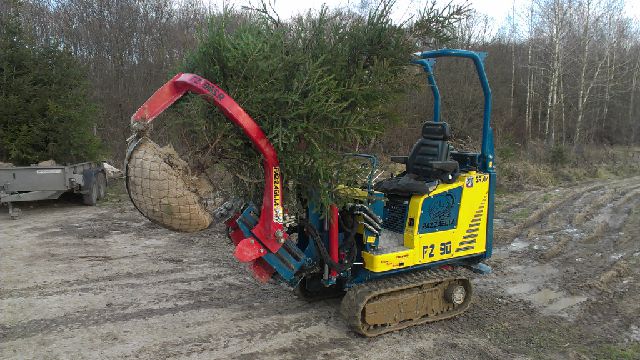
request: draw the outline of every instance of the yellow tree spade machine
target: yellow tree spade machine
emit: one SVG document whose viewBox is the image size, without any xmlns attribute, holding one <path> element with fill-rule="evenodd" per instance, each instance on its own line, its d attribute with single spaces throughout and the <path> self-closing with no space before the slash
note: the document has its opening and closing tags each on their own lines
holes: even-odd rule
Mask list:
<svg viewBox="0 0 640 360">
<path fill-rule="evenodd" d="M 288 211 L 283 206 L 285 173 L 281 171 L 276 151 L 256 122 L 226 93 L 210 81 L 193 74 L 178 74 L 154 93 L 132 117 L 132 126 L 135 133 L 130 140 L 126 160 L 126 187 L 132 202 L 143 215 L 162 226 L 179 231 L 197 231 L 208 227 L 214 220 L 188 174 L 187 164 L 171 152 L 159 147 L 147 137 L 149 123 L 187 92 L 198 94 L 215 105 L 226 117 L 240 128 L 263 158 L 264 192 L 261 207 L 248 202 L 226 221 L 229 235 L 235 246 L 234 257 L 247 264 L 258 280 L 283 282 L 295 288 L 305 297 L 314 298 L 342 295 L 341 311 L 349 326 L 362 335 L 373 336 L 415 325 L 453 317 L 469 308 L 472 294 L 471 273 L 488 273 L 491 269 L 481 262 L 492 255 L 495 183 L 493 134 L 490 126 L 491 94 L 483 64 L 486 54 L 463 50 L 444 49 L 417 53 L 413 63 L 423 67 L 434 98 L 433 120 L 424 123 L 420 137 L 408 155 L 392 157 L 392 161 L 404 164 L 407 169 L 400 175 L 374 183 L 371 175 L 363 188 L 345 189 L 353 200 L 343 206 L 332 205 L 324 217 L 311 200 L 304 214 L 298 214 L 294 222 L 284 220 Z M 468 58 L 474 62 L 484 96 L 484 108 L 481 152 L 455 151 L 448 142 L 450 131 L 447 123 L 440 120 L 440 95 L 432 70 L 438 57 Z M 372 155 L 356 154 L 370 160 L 374 171 L 378 161 Z"/>
</svg>

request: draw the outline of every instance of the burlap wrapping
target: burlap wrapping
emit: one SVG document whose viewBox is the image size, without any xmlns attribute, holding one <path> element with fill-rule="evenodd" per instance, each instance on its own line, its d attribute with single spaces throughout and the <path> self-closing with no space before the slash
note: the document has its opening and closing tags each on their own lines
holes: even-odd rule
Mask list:
<svg viewBox="0 0 640 360">
<path fill-rule="evenodd" d="M 144 136 L 128 157 L 127 168 L 127 188 L 132 201 L 144 216 L 160 225 L 175 231 L 190 232 L 202 230 L 208 227 L 212 221 L 212 215 L 207 211 L 203 197 L 211 188 L 204 185 L 202 180 L 191 176 L 188 164 L 182 160 L 171 146 L 161 147 Z"/>
</svg>

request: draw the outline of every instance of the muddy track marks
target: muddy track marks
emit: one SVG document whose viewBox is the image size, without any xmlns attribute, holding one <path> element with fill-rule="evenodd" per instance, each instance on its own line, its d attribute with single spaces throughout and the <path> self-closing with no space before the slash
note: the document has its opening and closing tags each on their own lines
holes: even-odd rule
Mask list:
<svg viewBox="0 0 640 360">
<path fill-rule="evenodd" d="M 600 275 L 591 285 L 602 291 L 609 291 L 609 284 L 615 279 L 623 276 L 629 273 L 629 265 L 623 260 L 617 260 L 611 268 Z"/>
<path fill-rule="evenodd" d="M 564 252 L 566 247 L 569 242 L 573 240 L 573 238 L 566 234 L 562 234 L 554 245 L 546 251 L 541 255 L 542 260 L 547 261 L 559 255 Z"/>
<path fill-rule="evenodd" d="M 0 358 L 132 358 L 155 359 L 171 357 L 209 359 L 350 359 L 358 357 L 369 359 L 410 358 L 483 359 L 578 358 L 613 342 L 633 341 L 633 332 L 640 324 L 640 250 L 637 242 L 640 237 L 640 177 L 586 183 L 571 187 L 507 194 L 500 202 L 496 231 L 495 256 L 488 261 L 495 273 L 474 279 L 475 297 L 469 311 L 456 318 L 370 339 L 361 338 L 347 328 L 338 312 L 340 298 L 309 303 L 299 299 L 286 287 L 254 282 L 243 265 L 236 262 L 222 228 L 191 234 L 172 233 L 147 222 L 126 202 L 94 208 L 69 206 L 36 208 L 26 214 L 28 221 L 8 222 L 9 237 L 0 232 L 2 282 L 0 286 Z M 608 224 L 606 229 L 598 230 L 599 224 Z"/>
<path fill-rule="evenodd" d="M 619 303 L 620 299 L 625 298 L 634 303 L 633 296 L 640 296 L 638 281 L 640 274 L 640 244 L 637 240 L 640 235 L 640 176 L 556 190 L 550 189 L 547 193 L 559 193 L 552 197 L 548 195 L 548 203 L 537 208 L 535 204 L 518 202 L 525 208 L 512 207 L 510 212 L 499 215 L 514 224 L 509 243 L 505 245 L 499 244 L 495 252 L 497 259 L 489 261 L 499 267 L 498 274 L 506 284 L 506 293 L 511 296 L 528 301 L 543 312 L 581 321 L 587 321 L 589 314 L 602 313 L 610 314 L 611 319 L 594 324 L 592 320 L 589 324 L 602 338 L 613 339 L 620 330 L 640 324 L 640 306 Z M 524 218 L 518 218 L 518 214 L 527 213 L 521 209 L 531 209 L 530 215 Z M 528 199 L 546 199 L 541 195 L 534 196 L 522 195 Z"/>
<path fill-rule="evenodd" d="M 640 177 L 625 179 L 613 181 L 607 184 L 599 183 L 565 189 L 557 199 L 544 203 L 536 210 L 532 211 L 531 215 L 520 221 L 517 221 L 515 225 L 509 229 L 503 229 L 509 238 L 513 239 L 529 230 L 535 225 L 551 218 L 563 219 L 559 227 L 565 228 L 565 218 L 574 213 L 571 223 L 582 225 L 586 219 L 590 218 L 602 208 L 610 205 L 611 201 L 622 196 L 623 201 L 620 205 L 635 197 L 640 189 Z M 509 208 L 512 210 L 527 204 L 535 207 L 536 197 L 527 196 L 525 202 L 519 202 L 519 206 Z M 534 230 L 529 236 L 534 235 L 538 230 Z"/>
<path fill-rule="evenodd" d="M 508 236 L 512 239 L 516 237 L 525 230 L 540 222 L 540 221 L 551 216 L 556 216 L 557 210 L 562 208 L 566 205 L 577 200 L 586 193 L 604 188 L 604 184 L 594 184 L 596 185 L 591 185 L 585 188 L 573 188 L 565 191 L 561 197 L 551 202 L 544 204 L 523 220 L 519 222 L 512 228 L 507 230 Z"/>
<path fill-rule="evenodd" d="M 594 217 L 596 213 L 622 197 L 626 197 L 627 195 L 636 196 L 638 188 L 640 190 L 640 184 L 636 183 L 626 184 L 626 185 L 607 188 L 604 194 L 600 192 L 596 192 L 591 195 L 592 200 L 583 204 L 582 210 L 576 213 L 573 220 L 574 226 L 579 226 L 583 224 L 588 220 Z M 622 204 L 628 200 L 626 198 Z"/>
<path fill-rule="evenodd" d="M 595 243 L 602 240 L 604 236 L 613 235 L 617 235 L 619 230 L 624 224 L 630 210 L 636 207 L 639 199 L 640 201 L 640 186 L 634 186 L 634 187 L 623 189 L 606 205 L 599 209 L 599 214 L 592 216 L 592 230 L 584 239 L 584 243 Z"/>
</svg>

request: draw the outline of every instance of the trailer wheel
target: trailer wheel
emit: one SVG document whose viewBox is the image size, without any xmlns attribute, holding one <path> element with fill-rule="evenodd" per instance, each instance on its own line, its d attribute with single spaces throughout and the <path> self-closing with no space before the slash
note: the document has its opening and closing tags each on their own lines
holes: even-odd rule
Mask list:
<svg viewBox="0 0 640 360">
<path fill-rule="evenodd" d="M 95 181 L 90 187 L 87 192 L 89 193 L 83 194 L 83 202 L 85 205 L 94 206 L 96 205 L 98 198 L 98 185 Z"/>
<path fill-rule="evenodd" d="M 106 191 L 107 183 L 106 178 L 104 173 L 101 172 L 97 174 L 96 182 L 98 190 L 98 195 L 97 199 L 99 200 L 103 199 L 106 195 Z"/>
</svg>

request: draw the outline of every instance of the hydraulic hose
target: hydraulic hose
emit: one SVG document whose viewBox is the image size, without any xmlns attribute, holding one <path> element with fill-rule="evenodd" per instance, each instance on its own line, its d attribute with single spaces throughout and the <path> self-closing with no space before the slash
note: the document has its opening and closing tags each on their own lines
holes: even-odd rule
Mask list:
<svg viewBox="0 0 640 360">
<path fill-rule="evenodd" d="M 350 234 L 345 238 L 344 245 L 349 246 L 351 255 L 347 262 L 343 264 L 338 263 L 332 259 L 320 235 L 313 225 L 307 222 L 304 223 L 304 228 L 305 232 L 314 242 L 318 250 L 323 261 L 327 264 L 329 268 L 339 273 L 351 268 L 354 256 L 357 250 L 355 242 L 355 234 L 357 230 L 357 222 L 354 221 L 351 231 L 346 231 Z"/>
</svg>

